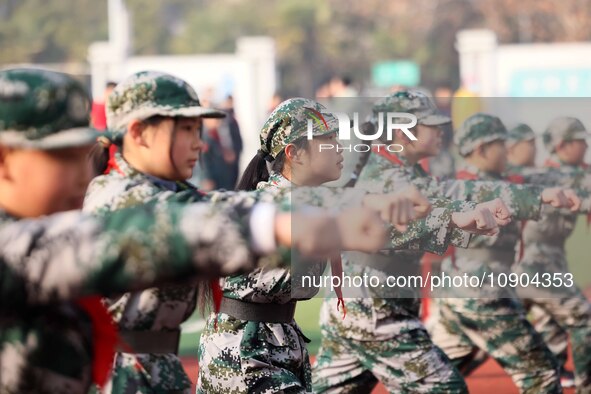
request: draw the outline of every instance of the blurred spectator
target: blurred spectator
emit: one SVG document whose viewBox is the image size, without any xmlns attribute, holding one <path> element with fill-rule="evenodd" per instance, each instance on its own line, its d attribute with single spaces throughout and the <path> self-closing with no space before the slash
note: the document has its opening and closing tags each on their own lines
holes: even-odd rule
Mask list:
<svg viewBox="0 0 591 394">
<path fill-rule="evenodd" d="M 232 189 L 237 182 L 239 175 L 239 168 L 240 158 L 243 148 L 243 143 L 239 125 L 236 119 L 234 109 L 233 96 L 229 95 L 226 99 L 221 108 L 227 112 L 226 118 L 222 120 L 220 127 L 220 137 L 222 144 L 224 159 L 231 167 L 231 171 L 230 178 L 232 182 Z"/>
<path fill-rule="evenodd" d="M 227 117 L 222 119 L 203 119 L 203 139 L 205 147 L 200 162 L 201 167 L 199 184 L 200 188 L 206 191 L 217 189 L 225 189 L 229 190 L 233 189 L 237 181 L 239 174 L 239 161 L 243 146 L 239 126 L 234 115 L 233 101 L 232 96 L 228 96 L 221 108 L 227 111 Z M 201 101 L 203 106 L 212 106 L 207 93 Z"/>
<path fill-rule="evenodd" d="M 117 84 L 114 82 L 107 82 L 103 95 L 100 101 L 98 100 L 93 100 L 91 114 L 91 125 L 98 130 L 104 131 L 107 127 L 106 116 L 106 104 L 108 97 L 113 90 Z"/>
<path fill-rule="evenodd" d="M 358 97 L 358 91 L 353 87 L 351 78 L 347 76 L 336 76 L 338 77 L 333 77 L 329 83 L 330 96 L 335 97 Z"/>
</svg>

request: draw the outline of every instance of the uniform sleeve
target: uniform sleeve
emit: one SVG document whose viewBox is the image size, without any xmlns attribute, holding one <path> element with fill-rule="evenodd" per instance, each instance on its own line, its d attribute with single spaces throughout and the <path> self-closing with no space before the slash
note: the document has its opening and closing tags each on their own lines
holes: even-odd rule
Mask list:
<svg viewBox="0 0 591 394">
<path fill-rule="evenodd" d="M 581 206 L 580 213 L 587 213 L 591 212 L 591 173 L 583 171 L 574 171 L 567 168 L 535 168 L 525 170 L 519 173 L 524 179 L 526 183 L 539 185 L 543 185 L 547 187 L 554 187 L 573 188 L 577 194 L 581 199 Z"/>
<path fill-rule="evenodd" d="M 433 209 L 427 217 L 412 222 L 404 233 L 399 232 L 393 228 L 391 230 L 391 239 L 390 244 L 386 247 L 394 249 L 401 249 L 420 250 L 437 254 L 443 254 L 450 245 L 466 248 L 471 238 L 471 234 L 465 231 L 459 229 L 452 225 L 451 221 L 451 217 L 454 212 L 461 212 L 472 210 L 476 204 L 471 202 L 463 201 L 456 201 L 444 199 L 430 199 Z"/>
<path fill-rule="evenodd" d="M 101 218 L 89 217 L 76 212 L 53 215 L 44 219 L 19 221 L 0 228 L 0 304 L 2 308 L 31 305 L 72 299 L 91 294 L 108 296 L 155 286 L 161 283 L 181 279 L 224 276 L 254 269 L 258 262 L 265 262 L 252 252 L 250 237 L 250 211 L 239 217 L 233 212 L 226 212 L 205 204 L 148 204 L 134 208 L 121 210 Z"/>
<path fill-rule="evenodd" d="M 502 181 L 482 181 L 460 180 L 449 180 L 436 183 L 440 193 L 448 198 L 456 200 L 465 200 L 480 203 L 492 200 L 496 198 L 502 199 L 511 212 L 515 220 L 538 220 L 540 213 L 542 187 L 531 185 L 517 185 Z"/>
</svg>

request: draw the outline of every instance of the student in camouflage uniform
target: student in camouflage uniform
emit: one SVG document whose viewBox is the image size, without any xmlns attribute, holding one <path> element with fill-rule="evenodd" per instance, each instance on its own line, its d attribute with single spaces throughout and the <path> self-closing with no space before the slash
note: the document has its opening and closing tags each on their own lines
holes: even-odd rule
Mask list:
<svg viewBox="0 0 591 394">
<path fill-rule="evenodd" d="M 556 361 L 542 339 L 525 318 L 525 310 L 512 289 L 487 282 L 478 290 L 463 288 L 446 289 L 438 300 L 443 319 L 434 330 L 434 340 L 458 365 L 470 362 L 477 347 L 489 353 L 511 376 L 522 392 L 561 392 L 556 372 Z M 506 156 L 505 141 L 508 132 L 499 118 L 486 114 L 475 114 L 466 120 L 456 135 L 460 153 L 465 157 L 466 165 L 456 176 L 460 179 L 502 180 L 506 167 Z M 515 249 L 520 237 L 521 223 L 515 222 L 501 230 L 497 236 L 486 238 L 475 237 L 468 250 L 457 250 L 455 264 L 448 260 L 442 268 L 451 275 L 462 275 L 466 273 L 480 277 L 490 274 L 510 274 L 515 258 Z M 538 219 L 540 204 L 532 203 L 528 210 L 522 212 L 518 219 Z M 572 190 L 564 192 L 562 204 L 575 207 L 579 202 Z M 552 188 L 545 189 L 533 188 L 541 191 L 542 201 L 551 202 L 547 194 L 558 189 Z"/>
<path fill-rule="evenodd" d="M 507 167 L 506 172 L 510 174 L 520 173 L 522 168 L 531 168 L 535 166 L 535 161 L 537 148 L 535 142 L 535 134 L 532 128 L 526 124 L 520 123 L 508 131 L 505 142 L 507 153 Z"/>
<path fill-rule="evenodd" d="M 259 270 L 247 275 L 226 278 L 221 314 L 210 316 L 200 344 L 200 375 L 198 392 L 227 392 L 231 390 L 238 392 L 312 392 L 311 376 L 305 337 L 293 319 L 296 300 L 313 297 L 320 289 L 313 287 L 303 287 L 298 280 L 303 275 L 320 276 L 326 267 L 326 262 L 319 262 L 315 265 L 307 265 L 305 270 L 292 264 L 291 270 Z M 260 134 L 261 145 L 260 150 L 247 169 L 239 185 L 242 189 L 291 189 L 293 185 L 316 185 L 340 178 L 342 157 L 336 150 L 321 152 L 319 148 L 320 144 L 334 144 L 339 121 L 320 104 L 304 99 L 290 99 L 278 106 L 266 122 Z M 437 223 L 437 217 L 430 217 L 434 221 L 428 223 L 428 219 L 413 223 L 405 233 L 393 235 L 391 247 L 399 248 L 422 237 L 432 236 Z M 307 122 L 311 111 L 325 124 L 318 122 L 313 124 L 313 140 L 306 140 Z M 345 196 L 353 192 L 359 194 L 360 190 L 344 189 L 338 196 Z M 333 202 L 332 207 L 343 206 L 342 198 Z M 284 310 L 288 311 L 284 320 L 276 319 Z M 333 260 L 331 264 L 333 275 L 337 275 Z M 259 304 L 265 312 L 260 316 Z M 371 205 L 377 201 L 372 195 Z M 395 218 L 405 215 L 391 214 Z"/>
<path fill-rule="evenodd" d="M 186 82 L 167 74 L 156 72 L 141 72 L 133 75 L 116 87 L 109 98 L 107 106 L 107 120 L 111 132 L 110 139 L 120 146 L 121 150 L 108 164 L 108 173 L 94 179 L 89 188 L 84 205 L 85 211 L 104 216 L 118 210 L 155 200 L 184 202 L 197 201 L 216 201 L 218 205 L 224 202 L 233 206 L 248 206 L 260 198 L 281 198 L 270 193 L 266 196 L 249 193 L 229 193 L 215 192 L 205 196 L 185 180 L 191 177 L 201 149 L 201 118 L 223 116 L 222 111 L 201 107 L 196 93 Z M 205 303 L 210 284 L 202 281 L 199 285 L 191 284 L 148 289 L 140 292 L 126 294 L 114 300 L 108 301 L 111 314 L 118 325 L 123 339 L 129 346 L 116 356 L 112 379 L 102 392 L 132 392 L 136 393 L 190 392 L 191 382 L 176 355 L 181 323 L 194 312 L 198 300 L 197 293 L 202 292 L 201 298 Z M 379 247 L 380 233 L 370 242 Z M 263 219 L 260 225 L 268 226 L 269 222 Z M 313 199 L 319 199 L 315 192 Z"/>
<path fill-rule="evenodd" d="M 561 368 L 561 384 L 563 388 L 567 388 L 574 387 L 574 374 L 564 368 L 567 360 L 568 340 L 568 333 L 562 329 L 558 323 L 539 306 L 526 300 L 522 300 L 528 312 L 528 318 L 532 323 L 537 332 L 541 334 L 545 342 L 548 347 L 556 357 Z M 528 124 L 520 123 L 508 131 L 506 142 L 507 152 L 507 173 L 511 175 L 523 176 L 529 172 L 533 172 L 538 173 L 539 171 L 535 166 L 535 161 L 537 150 L 535 142 L 536 134 Z"/>
<path fill-rule="evenodd" d="M 540 320 L 536 326 L 559 359 L 562 367 L 566 361 L 567 341 L 564 334 L 565 330 L 570 337 L 575 368 L 575 384 L 579 393 L 591 393 L 591 305 L 580 289 L 574 283 L 573 286 L 519 289 L 519 295 L 533 306 L 534 316 Z M 574 188 L 582 199 L 580 213 L 588 213 L 591 208 L 591 174 L 585 171 L 583 162 L 587 146 L 589 135 L 584 126 L 577 118 L 561 117 L 552 121 L 544 133 L 544 142 L 550 156 L 543 169 L 524 167 L 513 169 L 527 181 L 533 183 Z M 544 210 L 540 221 L 526 223 L 523 234 L 524 250 L 522 261 L 516 266 L 518 272 L 526 272 L 531 276 L 544 273 L 565 275 L 570 273 L 566 257 L 565 242 L 575 228 L 577 213 L 548 207 Z"/>
<path fill-rule="evenodd" d="M 346 300 L 349 319 L 341 320 L 338 311 L 331 303 L 325 302 L 322 309 L 321 322 L 323 338 L 317 362 L 313 369 L 314 390 L 320 392 L 366 392 L 375 386 L 378 379 L 391 391 L 434 392 L 466 392 L 463 380 L 440 349 L 434 347 L 418 316 L 420 304 L 417 289 L 409 288 L 406 292 L 385 294 L 372 289 L 360 297 Z M 416 115 L 421 128 L 427 129 L 420 134 L 415 149 L 407 149 L 400 155 L 374 150 L 364 162 L 356 187 L 385 191 L 413 183 L 427 196 L 440 199 L 451 190 L 461 198 L 465 198 L 461 191 L 467 187 L 459 182 L 440 184 L 428 176 L 417 163 L 420 159 L 438 154 L 440 144 L 438 125 L 449 123 L 449 118 L 439 115 L 430 100 L 422 94 L 411 92 L 401 92 L 376 103 L 374 110 L 374 125 L 377 117 L 386 112 L 409 112 Z M 402 267 L 410 267 L 405 275 L 421 273 L 419 262 L 423 254 L 422 250 L 443 253 L 450 244 L 466 247 L 469 238 L 453 231 L 445 235 L 432 237 L 433 245 L 429 249 L 423 245 L 415 250 L 401 251 L 389 256 L 373 256 L 345 253 L 343 257 L 345 273 L 385 276 L 393 273 L 400 274 Z M 482 183 L 479 188 L 501 195 L 499 185 Z M 472 202 L 455 202 L 455 211 L 475 206 Z M 390 264 L 399 271 L 385 270 L 383 264 Z M 507 215 L 497 218 L 502 224 L 506 224 Z M 443 206 L 451 202 L 443 200 Z M 382 141 L 388 145 L 393 141 Z M 361 263 L 369 265 L 366 269 Z"/>
<path fill-rule="evenodd" d="M 155 203 L 120 211 L 101 219 L 89 217 L 79 212 L 91 174 L 87 156 L 98 134 L 88 126 L 90 101 L 80 84 L 68 75 L 37 69 L 13 69 L 0 72 L 0 392 L 10 394 L 87 393 L 92 381 L 103 385 L 111 368 L 113 350 L 117 337 L 98 295 L 107 296 L 191 277 L 211 277 L 254 268 L 256 263 L 269 262 L 258 258 L 256 236 L 251 230 L 250 218 L 254 220 L 260 205 L 239 210 L 223 209 L 206 204 L 186 205 Z M 276 226 L 275 236 L 286 246 L 290 245 L 289 221 L 271 217 Z M 337 230 L 336 226 L 313 226 L 306 231 L 320 236 L 324 232 Z M 307 217 L 301 224 L 305 226 L 313 217 Z"/>
<path fill-rule="evenodd" d="M 371 390 L 379 380 L 391 391 L 434 392 L 461 392 L 466 390 L 464 383 L 441 350 L 434 346 L 418 317 L 420 302 L 417 289 L 410 288 L 406 293 L 367 292 L 364 298 L 346 300 L 348 315 L 355 317 L 342 321 L 334 307 L 328 303 L 323 304 L 321 319 L 323 339 L 316 365 L 313 369 L 314 389 L 319 392 L 363 392 Z M 531 203 L 539 204 L 539 197 L 535 192 L 498 182 L 452 181 L 439 182 L 425 173 L 417 161 L 437 154 L 441 143 L 438 125 L 450 122 L 449 118 L 442 117 L 429 99 L 421 93 L 403 90 L 375 104 L 374 109 L 374 127 L 378 117 L 387 112 L 413 113 L 418 117 L 417 140 L 410 142 L 403 137 L 396 139 L 406 146 L 401 154 L 394 154 L 375 148 L 369 155 L 358 177 L 357 186 L 385 190 L 413 183 L 426 196 L 434 198 L 448 197 L 481 201 L 502 197 L 512 211 L 518 214 L 529 212 Z M 411 267 L 404 275 L 420 273 L 419 262 L 423 253 L 419 250 L 397 252 L 392 256 L 375 256 L 344 254 L 344 270 L 349 273 L 382 275 L 402 272 L 402 267 Z M 452 235 L 440 239 L 434 252 L 443 253 L 449 244 L 466 247 L 468 240 Z M 397 272 L 390 269 L 383 273 L 385 264 L 398 268 Z M 504 224 L 507 217 L 503 214 L 496 218 Z M 364 268 L 360 263 L 378 268 Z M 389 145 L 393 141 L 382 141 Z M 405 123 L 406 119 L 397 123 Z"/>
</svg>

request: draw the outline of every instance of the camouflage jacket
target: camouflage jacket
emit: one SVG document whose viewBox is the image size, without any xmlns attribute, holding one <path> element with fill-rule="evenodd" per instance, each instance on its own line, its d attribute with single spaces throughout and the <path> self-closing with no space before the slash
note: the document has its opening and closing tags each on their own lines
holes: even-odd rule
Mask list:
<svg viewBox="0 0 591 394">
<path fill-rule="evenodd" d="M 494 248 L 494 251 L 514 253 L 516 246 L 520 240 L 521 230 L 526 220 L 520 221 L 514 220 L 506 226 L 502 227 L 497 235 L 491 236 L 474 236 L 470 245 L 470 249 L 478 248 Z M 501 174 L 487 172 L 483 171 L 472 165 L 465 165 L 458 172 L 458 177 L 471 178 L 481 181 L 506 181 L 506 178 Z M 538 217 L 540 202 L 535 199 L 529 199 L 532 201 L 531 208 L 531 217 Z M 495 198 L 499 195 L 493 191 L 488 198 L 487 195 L 488 191 L 480 190 L 478 198 L 484 201 Z M 466 185 L 466 193 L 472 193 L 470 190 L 474 188 L 474 183 Z M 457 256 L 462 256 L 464 252 L 463 250 L 456 250 Z M 503 199 L 511 203 L 512 200 Z M 519 213 L 523 217 L 526 213 Z M 470 254 L 469 249 L 465 254 Z M 525 195 L 524 198 L 530 198 Z"/>
<path fill-rule="evenodd" d="M 324 301 L 321 313 L 321 325 L 322 329 L 344 338 L 366 341 L 389 340 L 397 336 L 423 327 L 419 318 L 420 298 L 420 288 L 390 288 L 377 285 L 379 287 L 343 288 L 348 316 L 344 319 L 334 300 L 328 298 Z M 385 251 L 375 255 L 362 255 L 350 253 L 343 253 L 343 269 L 346 275 L 353 277 L 373 277 L 382 278 L 382 285 L 388 275 L 420 275 L 420 259 L 425 251 L 443 254 L 450 244 L 466 248 L 470 240 L 470 234 L 450 226 L 452 212 L 474 209 L 475 203 L 449 200 L 433 192 L 426 194 L 433 206 L 432 212 L 423 220 L 413 222 L 404 234 L 411 242 L 400 245 L 400 250 Z M 401 161 L 395 163 L 377 154 L 371 153 L 359 176 L 354 187 L 374 192 L 386 193 L 402 189 L 428 176 L 420 167 L 413 168 Z M 389 272 L 365 264 L 360 258 L 373 261 L 388 261 Z M 430 191 L 423 187 L 421 192 Z"/>
<path fill-rule="evenodd" d="M 483 202 L 499 197 L 504 199 L 514 214 L 529 217 L 535 216 L 537 210 L 530 205 L 540 205 L 538 190 L 531 190 L 525 187 L 504 182 L 451 180 L 439 181 L 426 173 L 420 165 L 411 165 L 402 157 L 387 157 L 376 153 L 372 153 L 360 174 L 356 186 L 375 191 L 387 192 L 401 188 L 409 184 L 414 185 L 441 210 L 433 209 L 431 223 L 439 231 L 431 235 L 430 242 L 438 247 L 428 251 L 443 253 L 450 245 L 466 248 L 471 237 L 459 229 L 448 230 L 452 212 L 473 209 L 476 202 Z M 349 311 L 372 311 L 373 319 L 384 322 L 371 331 L 360 321 L 358 325 L 353 318 L 347 319 L 341 323 L 347 336 L 362 339 L 368 337 L 368 332 L 372 331 L 375 338 L 389 338 L 402 331 L 417 328 L 420 323 L 417 319 L 420 303 L 418 296 L 421 290 L 416 288 L 386 292 L 382 288 L 371 289 L 359 298 L 356 305 L 346 305 Z M 420 247 L 414 250 L 391 251 L 392 263 L 395 267 L 403 267 L 407 273 L 420 274 L 420 261 L 425 249 Z M 380 275 L 380 271 L 357 264 L 346 252 L 343 256 L 344 270 L 352 275 Z M 325 303 L 324 308 L 331 308 L 330 313 L 324 314 L 323 321 L 337 321 L 339 314 L 331 304 Z M 400 320 L 404 316 L 411 320 Z"/>
<path fill-rule="evenodd" d="M 185 203 L 197 201 L 206 202 L 215 202 L 217 207 L 236 206 L 243 208 L 253 206 L 257 200 L 265 199 L 272 201 L 277 195 L 259 196 L 250 193 L 216 192 L 208 194 L 199 191 L 189 183 L 164 180 L 147 175 L 134 169 L 119 154 L 115 155 L 116 168 L 108 174 L 95 178 L 89 187 L 85 201 L 84 210 L 101 216 L 121 209 L 153 201 L 176 201 Z M 181 323 L 190 317 L 196 308 L 198 282 L 148 289 L 140 292 L 127 293 L 115 299 L 107 300 L 110 312 L 121 330 L 136 331 L 161 331 L 178 330 Z M 113 373 L 128 377 L 127 382 L 141 381 L 147 387 L 134 387 L 134 391 L 145 392 L 168 390 L 183 390 L 191 387 L 191 382 L 185 372 L 177 354 L 118 354 Z M 205 289 L 209 287 L 208 283 L 202 281 L 198 284 Z M 111 391 L 116 392 L 124 388 L 114 386 Z M 113 385 L 121 384 L 119 378 Z M 136 368 L 137 364 L 142 365 L 141 369 Z"/>
<path fill-rule="evenodd" d="M 254 268 L 256 260 L 249 242 L 250 232 L 244 220 L 250 215 L 249 210 L 231 213 L 203 204 L 180 205 L 151 203 L 137 208 L 122 210 L 104 218 L 89 217 L 78 212 L 68 212 L 37 219 L 19 220 L 0 210 L 0 343 L 0 393 L 41 393 L 45 394 L 86 393 L 90 387 L 93 352 L 92 322 L 74 300 L 91 295 L 109 296 L 189 277 L 210 277 L 231 274 L 241 269 L 249 270 Z"/>
<path fill-rule="evenodd" d="M 117 169 L 92 181 L 87 193 L 84 210 L 99 215 L 107 215 L 120 209 L 153 201 L 172 201 L 186 203 L 196 201 L 215 203 L 216 207 L 232 209 L 248 209 L 258 201 L 277 202 L 284 211 L 305 205 L 322 206 L 331 206 L 329 202 L 342 201 L 352 205 L 359 204 L 365 193 L 351 189 L 348 193 L 328 188 L 299 188 L 292 190 L 288 188 L 271 188 L 250 192 L 213 192 L 208 194 L 198 191 L 188 183 L 163 180 L 136 171 L 117 153 L 115 159 Z M 154 288 L 135 293 L 127 293 L 114 300 L 107 301 L 111 313 L 121 329 L 136 331 L 153 330 L 151 331 L 176 330 L 193 312 L 196 305 L 196 283 L 183 286 L 178 285 L 159 288 Z M 148 383 L 148 387 L 135 387 L 136 391 L 165 390 L 181 390 L 189 388 L 191 384 L 176 354 L 120 354 L 115 361 L 115 372 L 129 376 L 128 381 L 140 380 Z M 263 258 L 259 264 L 264 265 L 291 264 L 291 251 L 281 248 L 279 252 Z M 287 287 L 287 296 L 284 288 L 271 296 L 275 299 L 289 297 L 291 287 Z M 297 264 L 298 267 L 308 267 L 308 264 Z M 138 362 L 143 369 L 135 368 Z M 289 270 L 280 270 L 284 273 Z M 290 280 L 289 274 L 286 280 Z"/>
<path fill-rule="evenodd" d="M 539 220 L 535 222 L 529 221 L 525 224 L 523 232 L 524 250 L 522 264 L 535 263 L 543 263 L 554 264 L 561 262 L 562 269 L 566 267 L 565 243 L 574 230 L 578 214 L 591 212 L 591 174 L 579 167 L 562 164 L 558 167 L 537 168 L 533 167 L 511 167 L 510 172 L 522 176 L 525 181 L 550 187 L 561 187 L 574 188 L 582 201 L 581 209 L 579 213 L 574 213 L 566 209 L 557 209 L 550 206 L 544 205 Z"/>
<path fill-rule="evenodd" d="M 225 278 L 223 288 L 224 296 L 229 298 L 240 299 L 244 301 L 260 303 L 276 303 L 283 304 L 295 299 L 307 299 L 312 297 L 320 290 L 314 287 L 310 288 L 298 286 L 292 286 L 292 280 L 297 281 L 302 275 L 317 276 L 322 274 L 326 267 L 326 262 L 310 262 L 298 261 L 297 253 L 293 251 L 290 269 L 274 268 L 261 268 L 247 274 L 232 276 Z M 268 181 L 257 184 L 257 190 L 281 189 L 292 190 L 293 184 L 280 174 L 272 173 Z M 339 203 L 337 199 L 333 198 L 336 207 Z M 323 201 L 323 205 L 328 205 L 330 201 Z M 321 199 L 329 198 L 317 196 Z M 340 203 L 344 203 L 345 198 Z"/>
</svg>

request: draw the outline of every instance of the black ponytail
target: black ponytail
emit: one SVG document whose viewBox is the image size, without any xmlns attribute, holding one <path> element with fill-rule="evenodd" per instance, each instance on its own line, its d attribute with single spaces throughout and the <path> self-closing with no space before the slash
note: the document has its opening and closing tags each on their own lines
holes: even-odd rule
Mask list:
<svg viewBox="0 0 591 394">
<path fill-rule="evenodd" d="M 261 150 L 259 150 L 253 159 L 249 163 L 236 187 L 236 190 L 243 190 L 247 191 L 251 190 L 255 190 L 259 182 L 264 182 L 269 180 L 269 173 L 267 167 L 267 161 L 271 160 L 271 170 L 276 173 L 281 173 L 284 168 L 286 160 L 285 149 L 278 153 L 275 159 Z M 307 138 L 302 137 L 291 143 L 295 146 L 297 150 L 310 148 Z"/>
<path fill-rule="evenodd" d="M 259 182 L 266 181 L 269 179 L 269 173 L 267 167 L 267 155 L 260 150 L 249 163 L 245 170 L 236 187 L 236 190 L 242 190 L 246 191 L 255 190 Z"/>
<path fill-rule="evenodd" d="M 89 155 L 89 159 L 91 163 L 95 176 L 103 175 L 108 166 L 110 151 L 109 153 L 110 142 L 104 141 L 108 139 L 102 135 L 97 142 L 93 147 Z"/>
</svg>

